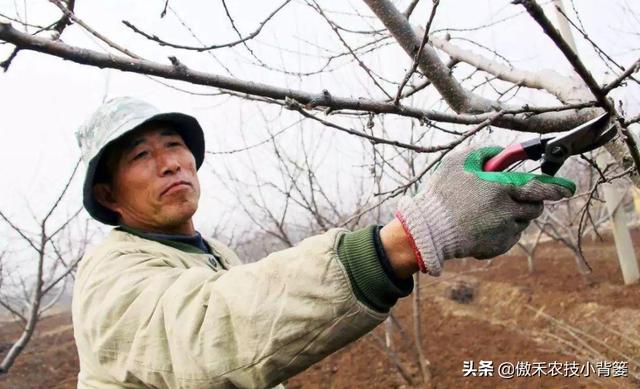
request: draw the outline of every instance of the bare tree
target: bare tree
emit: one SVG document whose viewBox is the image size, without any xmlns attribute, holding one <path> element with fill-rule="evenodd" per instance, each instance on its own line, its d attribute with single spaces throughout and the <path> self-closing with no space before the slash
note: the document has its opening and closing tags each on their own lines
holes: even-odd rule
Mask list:
<svg viewBox="0 0 640 389">
<path fill-rule="evenodd" d="M 544 231 L 547 226 L 548 217 L 546 214 L 538 223 L 534 223 L 529 229 L 531 231 L 534 226 L 532 233 L 528 233 L 522 234 L 526 237 L 533 235 L 533 239 L 522 239 L 516 244 L 524 252 L 527 257 L 527 261 L 528 269 L 529 273 L 533 273 L 535 268 L 534 263 L 534 257 Z"/>
<path fill-rule="evenodd" d="M 560 175 L 572 177 L 577 187 L 577 192 L 573 197 L 552 203 L 546 208 L 544 214 L 538 219 L 524 232 L 523 237 L 517 244 L 527 257 L 528 269 L 530 273 L 534 271 L 534 261 L 535 255 L 544 235 L 568 248 L 574 253 L 578 271 L 585 276 L 590 273 L 591 269 L 582 249 L 583 238 L 589 234 L 598 236 L 602 240 L 599 234 L 599 230 L 609 219 L 609 213 L 606 208 L 600 192 L 600 186 L 604 183 L 614 183 L 623 190 L 631 186 L 629 182 L 625 182 L 626 172 L 620 169 L 617 164 L 613 162 L 601 169 L 595 162 L 595 152 L 587 156 L 569 161 L 563 166 Z"/>
<path fill-rule="evenodd" d="M 533 257 L 537 246 L 540 241 L 540 237 L 544 234 L 548 236 L 553 240 L 559 242 L 568 248 L 573 252 L 577 267 L 580 273 L 584 276 L 588 275 L 592 270 L 585 257 L 582 248 L 582 238 L 591 231 L 597 234 L 597 228 L 609 220 L 609 216 L 607 213 L 603 214 L 596 220 L 591 219 L 590 224 L 585 227 L 580 220 L 580 224 L 576 224 L 570 219 L 564 219 L 558 216 L 558 212 L 546 211 L 541 219 L 534 222 L 538 229 L 535 240 L 531 246 L 519 243 L 519 245 L 527 254 L 529 266 L 529 271 L 533 272 Z"/>
<path fill-rule="evenodd" d="M 4 282 L 0 283 L 0 306 L 10 312 L 20 325 L 22 329 L 21 335 L 16 339 L 0 363 L 0 374 L 6 374 L 32 338 L 38 322 L 48 310 L 57 303 L 65 291 L 67 283 L 83 255 L 88 238 L 86 222 L 81 228 L 84 233 L 79 234 L 80 240 L 76 242 L 68 235 L 72 222 L 78 218 L 81 208 L 63 217 L 62 221 L 51 227 L 50 222 L 53 215 L 58 210 L 76 172 L 79 165 L 79 161 L 63 188 L 44 216 L 38 220 L 38 232 L 30 232 L 28 228 L 15 224 L 4 212 L 0 211 L 0 217 L 9 228 L 14 231 L 29 248 L 35 257 L 28 269 L 22 268 L 20 272 L 14 272 L 10 275 L 0 270 L 1 278 Z M 31 283 L 24 274 L 28 271 L 36 271 Z"/>
</svg>

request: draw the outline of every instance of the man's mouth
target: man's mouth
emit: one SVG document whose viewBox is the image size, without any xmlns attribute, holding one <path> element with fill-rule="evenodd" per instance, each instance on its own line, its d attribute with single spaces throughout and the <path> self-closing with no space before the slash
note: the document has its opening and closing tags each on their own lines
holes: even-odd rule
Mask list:
<svg viewBox="0 0 640 389">
<path fill-rule="evenodd" d="M 186 181 L 178 181 L 171 184 L 167 187 L 161 192 L 160 196 L 170 193 L 174 191 L 179 190 L 185 187 L 191 187 L 190 183 Z"/>
</svg>

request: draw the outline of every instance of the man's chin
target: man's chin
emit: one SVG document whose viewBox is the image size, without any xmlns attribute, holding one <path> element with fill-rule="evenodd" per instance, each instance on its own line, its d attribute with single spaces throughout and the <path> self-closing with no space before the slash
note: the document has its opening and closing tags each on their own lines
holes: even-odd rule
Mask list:
<svg viewBox="0 0 640 389">
<path fill-rule="evenodd" d="M 163 211 L 163 215 L 162 219 L 167 226 L 172 226 L 181 225 L 191 220 L 197 209 L 197 205 L 187 204 L 179 204 L 181 205 L 166 207 Z"/>
</svg>

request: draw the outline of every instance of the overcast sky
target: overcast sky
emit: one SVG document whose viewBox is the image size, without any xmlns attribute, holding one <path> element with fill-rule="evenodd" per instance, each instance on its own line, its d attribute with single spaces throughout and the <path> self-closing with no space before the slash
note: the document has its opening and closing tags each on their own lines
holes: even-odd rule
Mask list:
<svg viewBox="0 0 640 389">
<path fill-rule="evenodd" d="M 33 52 L 20 52 L 7 73 L 0 74 L 0 173 L 4 183 L 0 187 L 0 209 L 24 224 L 32 226 L 30 213 L 41 215 L 62 186 L 79 154 L 74 135 L 75 128 L 107 97 L 130 95 L 145 99 L 165 109 L 177 110 L 195 115 L 205 128 L 208 151 L 223 151 L 258 143 L 267 137 L 266 126 L 275 132 L 298 121 L 297 114 L 228 97 L 195 96 L 171 89 L 149 78 L 139 75 L 82 66 Z M 332 73 L 300 78 L 261 68 L 242 45 L 206 54 L 161 48 L 132 33 L 120 21 L 128 20 L 142 29 L 170 41 L 197 45 L 193 33 L 205 44 L 227 42 L 237 39 L 219 2 L 171 2 L 167 16 L 159 18 L 165 1 L 80 1 L 76 9 L 77 15 L 98 31 L 144 57 L 166 63 L 168 55 L 176 55 L 191 68 L 282 86 L 287 86 L 319 92 L 327 88 L 332 94 L 359 97 L 381 97 L 360 69 L 345 59 L 337 61 Z M 463 37 L 495 49 L 516 66 L 532 70 L 550 68 L 568 74 L 570 67 L 559 52 L 519 6 L 497 0 L 442 0 L 431 31 L 446 28 L 467 29 L 509 18 L 493 27 L 466 32 L 451 31 L 453 37 Z M 328 51 L 341 51 L 340 43 L 322 19 L 301 1 L 294 1 L 269 22 L 259 36 L 248 44 L 269 66 L 294 71 L 311 71 L 321 66 Z M 640 4 L 635 0 L 575 0 L 582 22 L 592 38 L 621 64 L 631 64 L 640 54 Z M 46 25 L 60 17 L 58 9 L 46 0 L 0 0 L 0 14 L 23 19 L 33 24 Z M 203 202 L 196 221 L 204 229 L 216 224 L 213 220 L 233 207 L 233 199 L 209 173 L 204 178 Z M 361 1 L 321 1 L 334 20 L 355 29 L 380 28 L 379 24 Z M 251 32 L 281 1 L 229 1 L 230 10 L 243 34 Z M 400 80 L 410 60 L 394 44 L 366 58 L 371 67 L 391 79 Z M 350 137 L 333 132 L 330 136 L 339 141 L 323 144 L 320 151 L 325 157 L 329 175 L 340 173 L 340 163 L 357 161 L 357 155 L 349 159 Z M 69 44 L 105 51 L 104 45 L 77 26 L 69 26 L 61 37 Z M 586 43 L 576 36 L 585 61 L 601 82 L 607 79 L 606 68 Z M 234 157 L 208 156 L 208 171 L 223 165 L 242 170 L 241 160 Z M 624 101 L 629 112 L 638 112 L 638 86 L 633 86 L 616 96 Z M 413 23 L 424 24 L 431 1 L 424 0 L 411 19 Z M 423 106 L 444 109 L 432 94 L 413 101 Z M 391 119 L 396 137 L 401 138 L 408 123 L 406 119 Z M 76 180 L 66 210 L 79 203 L 80 180 Z M 172 82 L 176 86 L 194 91 L 215 93 L 215 90 Z M 491 57 L 492 53 L 458 39 L 459 44 Z M 0 235 L 0 250 L 14 240 L 7 233 Z M 0 44 L 0 59 L 6 58 L 12 47 Z M 268 146 L 254 149 L 255 155 L 271 152 Z M 366 38 L 347 34 L 351 42 Z M 342 157 L 328 158 L 337 149 Z M 310 125 L 319 134 L 326 130 Z M 402 10 L 408 1 L 399 1 Z M 290 131 L 301 131 L 295 125 Z M 531 95 L 523 93 L 523 100 Z"/>
</svg>

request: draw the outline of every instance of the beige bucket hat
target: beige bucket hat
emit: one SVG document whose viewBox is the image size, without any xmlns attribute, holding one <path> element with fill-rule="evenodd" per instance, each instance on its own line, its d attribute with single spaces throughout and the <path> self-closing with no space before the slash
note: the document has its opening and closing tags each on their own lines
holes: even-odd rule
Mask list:
<svg viewBox="0 0 640 389">
<path fill-rule="evenodd" d="M 162 112 L 152 105 L 144 101 L 130 97 L 119 97 L 107 101 L 101 106 L 81 125 L 76 134 L 86 168 L 86 172 L 83 187 L 83 206 L 94 219 L 109 225 L 118 225 L 118 215 L 97 202 L 93 194 L 96 171 L 106 148 L 111 144 L 129 133 L 138 129 L 143 125 L 153 122 L 163 122 L 172 124 L 175 130 L 180 134 L 195 158 L 197 169 L 201 166 L 204 159 L 205 145 L 203 131 L 197 120 L 193 117 L 182 113 L 174 112 Z"/>
</svg>

